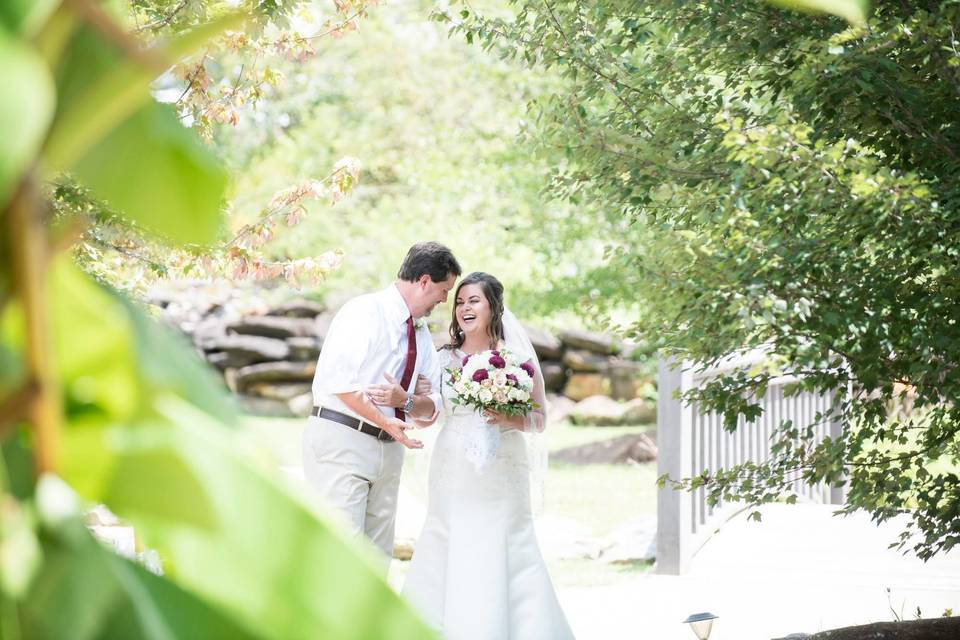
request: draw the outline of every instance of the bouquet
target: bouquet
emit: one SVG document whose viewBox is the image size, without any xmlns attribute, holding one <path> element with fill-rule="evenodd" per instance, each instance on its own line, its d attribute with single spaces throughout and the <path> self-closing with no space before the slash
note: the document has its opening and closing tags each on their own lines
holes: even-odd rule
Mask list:
<svg viewBox="0 0 960 640">
<path fill-rule="evenodd" d="M 475 407 L 478 411 L 491 410 L 509 416 L 525 416 L 536 407 L 532 399 L 534 368 L 530 362 L 520 362 L 518 358 L 506 350 L 493 350 L 479 352 L 465 357 L 462 362 L 462 369 L 448 369 L 450 376 L 448 383 L 457 394 L 451 400 L 454 404 Z"/>
</svg>

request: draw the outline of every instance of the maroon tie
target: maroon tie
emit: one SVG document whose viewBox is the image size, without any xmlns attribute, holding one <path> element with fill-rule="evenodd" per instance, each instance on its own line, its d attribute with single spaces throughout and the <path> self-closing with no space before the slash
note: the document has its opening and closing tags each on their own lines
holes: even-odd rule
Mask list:
<svg viewBox="0 0 960 640">
<path fill-rule="evenodd" d="M 406 320 L 408 344 L 407 347 L 406 359 L 402 376 L 400 382 L 401 387 L 406 391 L 411 381 L 416 361 L 417 354 L 415 330 L 412 316 Z M 406 421 L 405 412 L 399 408 L 395 408 L 395 414 L 398 419 Z"/>
</svg>

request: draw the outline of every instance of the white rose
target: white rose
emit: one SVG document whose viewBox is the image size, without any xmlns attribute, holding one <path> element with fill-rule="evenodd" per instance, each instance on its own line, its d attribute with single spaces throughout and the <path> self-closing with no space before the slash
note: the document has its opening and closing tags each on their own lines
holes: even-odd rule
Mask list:
<svg viewBox="0 0 960 640">
<path fill-rule="evenodd" d="M 505 403 L 507 400 L 507 393 L 504 391 L 497 391 L 493 397 L 497 403 Z"/>
<path fill-rule="evenodd" d="M 517 388 L 512 388 L 509 393 L 510 400 L 522 402 L 526 400 L 528 395 L 524 390 Z"/>
<path fill-rule="evenodd" d="M 507 381 L 506 373 L 503 369 L 495 371 L 492 376 L 493 382 L 496 386 L 502 387 L 506 385 Z"/>
<path fill-rule="evenodd" d="M 482 403 L 486 404 L 490 403 L 493 399 L 493 393 L 489 389 L 483 388 L 479 393 L 479 399 Z"/>
</svg>

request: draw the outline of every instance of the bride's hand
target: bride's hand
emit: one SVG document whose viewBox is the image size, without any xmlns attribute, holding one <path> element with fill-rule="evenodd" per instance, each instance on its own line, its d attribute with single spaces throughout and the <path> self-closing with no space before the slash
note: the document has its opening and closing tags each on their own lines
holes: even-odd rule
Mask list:
<svg viewBox="0 0 960 640">
<path fill-rule="evenodd" d="M 482 411 L 482 415 L 486 423 L 491 425 L 510 426 L 514 426 L 511 424 L 512 420 L 509 416 L 490 409 Z"/>
</svg>

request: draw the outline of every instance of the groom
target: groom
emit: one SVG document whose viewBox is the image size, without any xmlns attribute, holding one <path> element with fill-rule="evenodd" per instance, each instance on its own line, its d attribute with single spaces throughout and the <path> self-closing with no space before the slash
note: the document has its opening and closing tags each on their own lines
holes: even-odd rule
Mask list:
<svg viewBox="0 0 960 640">
<path fill-rule="evenodd" d="M 430 314 L 435 306 L 444 302 L 462 270 L 450 250 L 437 242 L 420 242 L 410 248 L 399 271 L 397 281 L 382 291 L 359 296 L 344 304 L 331 323 L 319 357 L 312 389 L 315 404 L 302 438 L 303 471 L 309 484 L 344 514 L 353 533 L 365 534 L 391 558 L 403 448 L 421 449 L 423 443 L 409 438 L 404 431 L 414 425 L 427 426 L 434 422 L 443 404 L 437 386 L 427 396 L 414 393 L 418 373 L 432 380 L 439 377 L 440 364 L 428 329 L 422 322 L 418 329 L 414 321 Z"/>
</svg>

